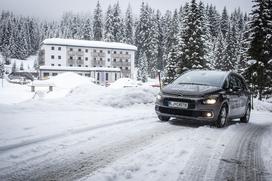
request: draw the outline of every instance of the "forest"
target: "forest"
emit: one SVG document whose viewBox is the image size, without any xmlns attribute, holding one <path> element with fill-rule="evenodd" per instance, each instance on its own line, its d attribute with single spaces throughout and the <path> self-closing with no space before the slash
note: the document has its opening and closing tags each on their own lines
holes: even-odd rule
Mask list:
<svg viewBox="0 0 272 181">
<path fill-rule="evenodd" d="M 236 71 L 244 76 L 252 89 L 255 96 L 261 99 L 272 95 L 272 0 L 253 0 L 254 4 L 250 13 L 243 12 L 238 8 L 230 12 L 226 7 L 220 13 L 215 6 L 194 0 L 190 0 L 173 11 L 162 12 L 153 8 L 146 3 L 143 2 L 138 12 L 133 12 L 130 6 L 123 13 L 118 2 L 103 9 L 98 1 L 96 6 L 87 13 L 83 14 L 75 14 L 71 12 L 65 12 L 60 20 L 52 21 L 41 20 L 35 17 L 28 17 L 16 15 L 8 11 L 2 11 L 0 18 L 0 50 L 4 59 L 4 64 L 10 64 L 10 58 L 25 59 L 31 55 L 36 55 L 39 49 L 40 44 L 44 39 L 53 37 L 113 42 L 121 42 L 134 45 L 138 47 L 135 64 L 138 69 L 138 79 L 144 81 L 149 77 L 153 78 L 157 76 L 158 71 L 162 72 L 164 83 L 166 84 L 172 81 L 185 71 L 192 69 L 207 69 L 229 71 Z"/>
</svg>

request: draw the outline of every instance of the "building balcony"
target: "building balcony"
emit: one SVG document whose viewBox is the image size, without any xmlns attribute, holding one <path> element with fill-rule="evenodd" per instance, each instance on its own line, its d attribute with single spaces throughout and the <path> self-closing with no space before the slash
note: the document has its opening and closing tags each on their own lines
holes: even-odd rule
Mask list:
<svg viewBox="0 0 272 181">
<path fill-rule="evenodd" d="M 70 65 L 71 65 L 75 64 L 75 60 L 71 59 L 68 59 L 67 63 Z"/>
<path fill-rule="evenodd" d="M 80 60 L 76 60 L 76 63 L 79 64 L 84 64 L 84 60 L 82 59 Z"/>
<path fill-rule="evenodd" d="M 111 66 L 122 67 L 130 67 L 131 65 L 131 63 L 129 62 L 124 61 L 122 62 L 118 61 L 114 62 L 114 60 L 111 64 L 113 65 Z"/>
<path fill-rule="evenodd" d="M 130 59 L 131 57 L 131 55 L 129 54 L 112 54 L 112 58 L 125 59 Z"/>
<path fill-rule="evenodd" d="M 74 51 L 69 51 L 67 52 L 68 56 L 75 56 L 76 54 L 76 52 Z"/>
<path fill-rule="evenodd" d="M 77 51 L 76 54 L 76 56 L 84 56 L 84 52 L 82 51 Z"/>
<path fill-rule="evenodd" d="M 106 53 L 102 52 L 104 53 L 98 52 L 93 52 L 92 55 L 94 57 L 105 57 L 106 55 Z"/>
</svg>

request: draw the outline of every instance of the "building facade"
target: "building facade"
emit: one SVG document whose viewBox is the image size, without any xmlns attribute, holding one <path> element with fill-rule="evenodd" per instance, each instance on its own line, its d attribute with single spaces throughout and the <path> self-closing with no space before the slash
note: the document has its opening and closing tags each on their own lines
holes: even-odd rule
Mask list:
<svg viewBox="0 0 272 181">
<path fill-rule="evenodd" d="M 40 78 L 43 79 L 49 76 L 54 76 L 60 73 L 65 72 L 75 72 L 81 75 L 86 76 L 92 77 L 97 83 L 104 84 L 110 83 L 122 77 L 134 78 L 134 62 L 135 52 L 137 49 L 135 46 L 122 43 L 108 42 L 79 40 L 67 39 L 51 38 L 53 39 L 47 39 L 43 41 L 39 53 L 39 62 Z"/>
</svg>

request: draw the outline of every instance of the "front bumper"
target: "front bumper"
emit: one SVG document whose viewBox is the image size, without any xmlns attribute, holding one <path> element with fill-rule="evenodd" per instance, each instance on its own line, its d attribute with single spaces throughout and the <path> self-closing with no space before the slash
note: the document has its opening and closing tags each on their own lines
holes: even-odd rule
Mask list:
<svg viewBox="0 0 272 181">
<path fill-rule="evenodd" d="M 189 119 L 203 121 L 214 121 L 217 119 L 222 103 L 219 98 L 218 100 L 215 104 L 211 105 L 206 105 L 202 103 L 203 99 L 204 98 L 197 98 L 179 97 L 173 96 L 169 97 L 163 97 L 162 100 L 156 101 L 155 110 L 158 116 L 164 116 L 173 117 L 181 119 Z M 188 109 L 184 109 L 178 108 L 169 107 L 167 102 L 170 100 L 186 102 L 189 104 Z"/>
</svg>

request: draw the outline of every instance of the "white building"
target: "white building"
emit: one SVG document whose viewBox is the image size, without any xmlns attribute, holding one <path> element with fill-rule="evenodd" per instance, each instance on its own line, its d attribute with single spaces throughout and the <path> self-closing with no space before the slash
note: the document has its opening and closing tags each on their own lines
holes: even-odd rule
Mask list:
<svg viewBox="0 0 272 181">
<path fill-rule="evenodd" d="M 54 76 L 60 73 L 65 72 L 75 72 L 81 75 L 92 77 L 100 84 L 105 84 L 113 82 L 119 78 L 124 77 L 134 78 L 134 62 L 135 52 L 138 48 L 134 46 L 122 43 L 95 41 L 78 40 L 68 39 L 53 38 L 51 39 L 47 39 L 43 41 L 39 52 L 39 62 L 40 78 L 44 79 L 49 76 Z"/>
</svg>

